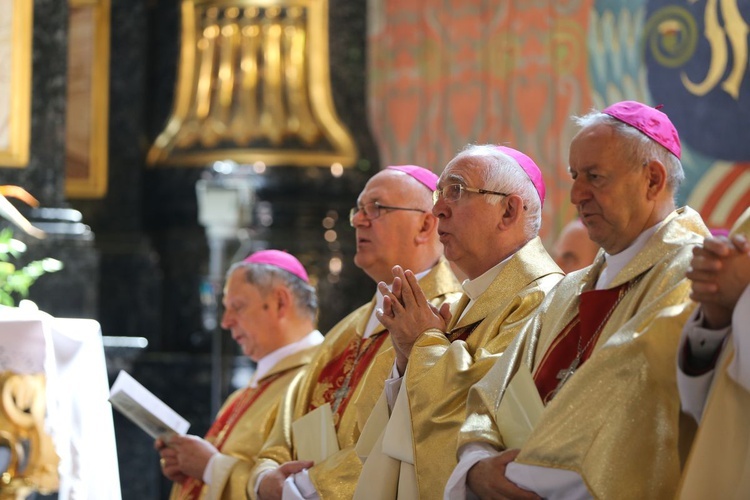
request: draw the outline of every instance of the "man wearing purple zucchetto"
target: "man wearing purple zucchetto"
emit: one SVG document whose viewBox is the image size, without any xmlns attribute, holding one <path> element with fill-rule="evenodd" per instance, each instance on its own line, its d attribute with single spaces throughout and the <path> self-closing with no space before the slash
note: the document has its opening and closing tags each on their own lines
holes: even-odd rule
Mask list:
<svg viewBox="0 0 750 500">
<path fill-rule="evenodd" d="M 570 198 L 590 236 L 603 250 L 591 266 L 567 275 L 547 297 L 528 324 L 484 378 L 472 387 L 467 398 L 467 416 L 458 441 L 459 462 L 446 487 L 445 498 L 481 497 L 573 499 L 584 498 L 673 498 L 678 485 L 683 450 L 681 433 L 689 428 L 681 415 L 674 366 L 681 329 L 695 305 L 689 300 L 690 282 L 685 277 L 694 248 L 709 233 L 698 213 L 688 207 L 676 209 L 674 197 L 684 175 L 680 161 L 681 147 L 675 127 L 664 112 L 634 101 L 623 101 L 575 120 L 581 128 L 570 145 L 569 168 L 572 180 Z M 537 420 L 522 440 L 498 414 L 515 398 L 503 398 L 520 365 L 530 368 L 534 384 L 523 394 L 536 397 L 544 405 Z"/>
</svg>

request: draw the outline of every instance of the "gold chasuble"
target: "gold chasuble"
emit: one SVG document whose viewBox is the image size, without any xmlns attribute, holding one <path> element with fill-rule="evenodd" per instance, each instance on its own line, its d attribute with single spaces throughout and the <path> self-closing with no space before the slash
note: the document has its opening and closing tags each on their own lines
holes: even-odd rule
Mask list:
<svg viewBox="0 0 750 500">
<path fill-rule="evenodd" d="M 717 363 L 712 387 L 710 391 L 697 434 L 684 472 L 678 497 L 682 500 L 714 498 L 729 499 L 746 499 L 750 493 L 750 393 L 728 375 L 728 368 L 735 355 L 733 338 L 726 339 L 724 350 Z M 743 234 L 750 237 L 750 207 L 742 215 L 733 228 L 732 234 Z"/>
<path fill-rule="evenodd" d="M 247 484 L 251 471 L 255 464 L 255 458 L 272 429 L 281 399 L 287 388 L 301 376 L 304 368 L 313 358 L 319 347 L 315 346 L 293 354 L 281 360 L 259 381 L 256 388 L 247 387 L 236 391 L 229 397 L 220 410 L 216 419 L 204 439 L 210 442 L 223 454 L 238 459 L 225 477 L 212 477 L 212 485 L 206 485 L 201 481 L 194 478 L 189 478 L 181 484 L 175 482 L 169 499 L 221 498 L 227 500 L 245 497 Z"/>
<path fill-rule="evenodd" d="M 492 366 L 494 359 L 488 355 L 502 353 L 547 294 L 563 278 L 563 273 L 546 252 L 539 238 L 534 238 L 510 258 L 484 293 L 479 296 L 465 315 L 461 316 L 470 299 L 465 295 L 451 308 L 452 318 L 447 334 L 437 330 L 428 330 L 422 333 L 413 346 L 398 398 L 389 419 L 387 403 L 383 395 L 366 425 L 357 447 L 358 454 L 367 456 L 354 500 L 395 499 L 437 499 L 442 497 L 446 482 L 456 464 L 454 444 L 464 419 L 467 392 Z M 385 372 L 392 368 L 394 355 L 378 357 L 376 363 L 384 367 L 373 372 Z"/>
<path fill-rule="evenodd" d="M 340 451 L 309 469 L 310 478 L 322 499 L 351 498 L 361 469 L 361 462 L 353 448 L 361 432 L 356 414 L 369 414 L 389 375 L 395 356 L 390 349 L 390 364 L 376 365 L 371 361 L 390 348 L 391 342 L 387 332 L 380 324 L 367 340 L 362 337 L 375 304 L 374 300 L 355 310 L 329 331 L 317 355 L 310 364 L 299 384 L 285 395 L 272 431 L 259 456 L 247 490 L 255 498 L 254 485 L 259 474 L 297 458 L 292 439 L 292 423 L 315 408 L 329 402 L 334 410 L 334 422 Z M 443 303 L 457 300 L 460 286 L 445 259 L 441 259 L 419 282 L 428 300 L 438 307 Z M 360 398 L 360 394 L 375 394 L 371 399 Z M 379 366 L 382 372 L 370 373 Z"/>
<path fill-rule="evenodd" d="M 576 325 L 582 295 L 592 290 L 605 263 L 601 253 L 591 267 L 567 275 L 547 297 L 535 315 L 484 378 L 470 390 L 467 402 L 467 418 L 459 437 L 458 447 L 471 442 L 485 442 L 500 450 L 505 448 L 501 429 L 498 424 L 497 411 L 506 387 L 521 362 L 533 367 L 535 381 L 549 390 L 551 382 L 541 383 L 545 375 L 539 371 L 545 364 L 547 375 L 567 382 L 553 394 L 548 394 L 549 403 L 516 460 L 520 463 L 578 472 L 592 496 L 603 499 L 671 498 L 676 491 L 682 457 L 678 445 L 680 432 L 690 432 L 681 416 L 674 365 L 681 329 L 695 305 L 689 300 L 690 282 L 684 277 L 692 256 L 692 247 L 702 242 L 708 231 L 699 215 L 687 206 L 670 214 L 647 241 L 643 249 L 615 277 L 607 290 L 613 291 L 608 297 L 597 297 L 601 325 Z M 564 338 L 568 335 L 581 335 L 572 341 Z"/>
</svg>

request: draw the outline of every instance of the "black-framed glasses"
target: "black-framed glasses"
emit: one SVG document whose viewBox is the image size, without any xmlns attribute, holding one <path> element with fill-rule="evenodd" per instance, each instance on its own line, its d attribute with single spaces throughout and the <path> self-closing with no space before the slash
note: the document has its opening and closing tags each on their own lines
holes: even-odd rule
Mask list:
<svg viewBox="0 0 750 500">
<path fill-rule="evenodd" d="M 363 212 L 364 216 L 369 220 L 374 220 L 381 216 L 382 211 L 395 211 L 393 210 L 411 211 L 425 213 L 426 211 L 421 209 L 415 208 L 400 207 L 383 205 L 377 202 L 371 202 L 360 206 L 351 208 L 349 216 L 350 225 L 354 227 L 353 219 L 359 212 Z"/>
<path fill-rule="evenodd" d="M 441 197 L 449 202 L 454 202 L 460 199 L 464 191 L 471 193 L 505 196 L 509 196 L 509 194 L 500 192 L 477 188 L 472 188 L 459 184 L 451 184 L 433 191 L 433 203 L 436 204 Z"/>
</svg>

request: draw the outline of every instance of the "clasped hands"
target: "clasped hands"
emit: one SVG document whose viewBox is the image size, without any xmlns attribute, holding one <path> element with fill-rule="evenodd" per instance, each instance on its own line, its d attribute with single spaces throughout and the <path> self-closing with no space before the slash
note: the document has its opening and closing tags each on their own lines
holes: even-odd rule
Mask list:
<svg viewBox="0 0 750 500">
<path fill-rule="evenodd" d="M 389 332 L 396 352 L 396 362 L 399 373 L 404 374 L 411 350 L 417 338 L 426 330 L 435 329 L 445 332 L 451 316 L 449 303 L 443 304 L 440 309 L 429 303 L 413 272 L 409 270 L 404 271 L 400 266 L 394 266 L 392 270 L 394 278 L 391 291 L 383 281 L 378 284 L 378 288 L 384 297 L 382 310 L 376 311 L 376 317 Z"/>
<path fill-rule="evenodd" d="M 724 328 L 730 324 L 734 308 L 744 290 L 750 283 L 750 243 L 745 236 L 737 235 L 730 238 L 724 237 L 705 238 L 703 245 L 693 248 L 693 259 L 686 275 L 692 282 L 691 299 L 701 303 L 706 326 L 713 329 Z"/>
</svg>

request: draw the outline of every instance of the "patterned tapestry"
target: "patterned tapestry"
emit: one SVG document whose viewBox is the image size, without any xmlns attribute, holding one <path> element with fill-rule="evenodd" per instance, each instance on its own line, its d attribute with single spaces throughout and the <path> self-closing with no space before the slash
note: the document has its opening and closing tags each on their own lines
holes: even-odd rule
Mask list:
<svg viewBox="0 0 750 500">
<path fill-rule="evenodd" d="M 369 114 L 384 165 L 412 163 L 440 172 L 449 159 L 467 143 L 502 143 L 528 152 L 542 168 L 549 189 L 542 234 L 549 240 L 575 213 L 569 201 L 568 146 L 577 128 L 569 118 L 626 98 L 663 106 L 681 133 L 686 180 L 678 196 L 679 205 L 688 204 L 701 212 L 710 227 L 727 228 L 750 203 L 750 78 L 747 74 L 750 12 L 750 0 L 514 0 L 370 0 L 368 44 Z"/>
</svg>

